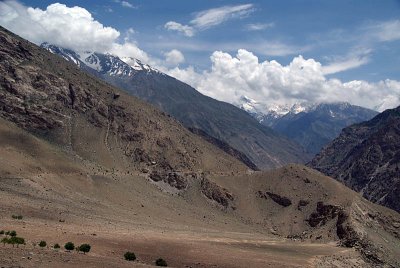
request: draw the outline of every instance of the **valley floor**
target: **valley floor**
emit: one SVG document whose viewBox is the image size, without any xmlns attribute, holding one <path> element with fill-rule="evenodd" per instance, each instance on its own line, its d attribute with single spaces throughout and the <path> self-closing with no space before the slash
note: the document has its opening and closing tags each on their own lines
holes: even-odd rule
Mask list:
<svg viewBox="0 0 400 268">
<path fill-rule="evenodd" d="M 263 227 L 244 223 L 224 212 L 207 205 L 196 208 L 184 199 L 205 200 L 195 195 L 181 197 L 164 192 L 141 176 L 117 176 L 118 183 L 112 184 L 126 186 L 114 188 L 109 182 L 114 176 L 108 175 L 97 181 L 93 187 L 85 187 L 85 193 L 80 192 L 76 187 L 85 182 L 70 184 L 58 184 L 59 180 L 43 179 L 43 176 L 52 177 L 48 174 L 26 178 L 0 178 L 0 230 L 16 230 L 18 235 L 26 239 L 26 245 L 14 248 L 10 245 L 0 245 L 0 267 L 133 267 L 152 266 L 157 258 L 163 258 L 173 267 L 367 267 L 354 249 L 340 248 L 334 243 L 315 243 L 287 240 L 263 230 Z M 63 249 L 55 250 L 51 248 L 56 242 L 62 246 L 70 240 L 77 245 L 88 243 L 93 247 L 87 255 L 75 252 L 68 252 Z M 124 260 L 123 255 L 126 251 L 133 251 L 139 259 L 132 263 Z M 42 249 L 37 245 L 40 240 L 45 240 L 49 246 Z M 11 219 L 13 214 L 24 215 L 22 220 Z M 119 204 L 119 197 L 123 200 L 130 199 L 131 203 Z M 64 180 L 73 180 L 65 174 Z"/>
<path fill-rule="evenodd" d="M 140 267 L 151 266 L 157 258 L 161 257 L 167 260 L 169 266 L 176 267 L 345 267 L 366 267 L 364 263 L 353 249 L 340 248 L 332 244 L 320 244 L 288 241 L 259 234 L 255 234 L 231 232 L 214 232 L 205 230 L 197 232 L 168 230 L 167 228 L 157 229 L 133 226 L 127 229 L 111 224 L 98 228 L 94 226 L 85 226 L 85 219 L 79 224 L 72 224 L 52 222 L 30 219 L 18 221 L 1 218 L 1 228 L 16 230 L 19 236 L 26 238 L 27 243 L 18 248 L 8 245 L 0 247 L 0 259 L 1 267 L 130 267 L 135 266 Z M 91 252 L 85 255 L 77 252 L 68 252 L 63 249 L 55 250 L 50 247 L 58 242 L 61 246 L 72 240 L 75 244 L 88 243 L 92 246 Z M 127 251 L 134 251 L 138 258 L 134 263 L 123 260 L 123 254 Z M 32 241 L 37 243 L 42 240 L 47 241 L 48 247 L 42 249 L 37 246 L 33 246 Z"/>
</svg>

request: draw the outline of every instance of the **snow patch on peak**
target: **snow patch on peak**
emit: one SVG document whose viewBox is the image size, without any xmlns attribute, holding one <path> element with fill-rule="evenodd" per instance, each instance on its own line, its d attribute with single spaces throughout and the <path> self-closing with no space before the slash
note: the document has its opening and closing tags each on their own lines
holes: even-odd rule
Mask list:
<svg viewBox="0 0 400 268">
<path fill-rule="evenodd" d="M 45 42 L 40 45 L 49 51 L 54 54 L 56 54 L 64 58 L 65 60 L 73 62 L 80 67 L 84 65 L 100 73 L 107 74 L 111 76 L 128 77 L 132 76 L 138 72 L 146 72 L 147 74 L 154 73 L 165 75 L 165 74 L 154 68 L 146 64 L 143 64 L 140 60 L 130 57 L 122 58 L 122 59 L 116 56 L 109 53 L 104 54 L 95 52 L 86 51 L 77 53 L 71 50 L 59 47 Z"/>
<path fill-rule="evenodd" d="M 120 59 L 130 66 L 130 67 L 137 71 L 144 71 L 149 72 L 147 73 L 153 72 L 165 75 L 165 74 L 158 70 L 159 69 L 154 68 L 147 64 L 142 63 L 139 59 L 134 58 L 130 57 L 124 57 Z"/>
<path fill-rule="evenodd" d="M 99 72 L 100 72 L 103 70 L 99 57 L 94 53 L 87 52 L 83 54 L 82 55 L 81 60 L 89 67 Z"/>
<path fill-rule="evenodd" d="M 240 102 L 238 105 L 239 107 L 249 113 L 253 113 L 256 114 L 260 112 L 259 109 L 257 101 L 254 100 L 246 96 L 241 96 L 240 98 Z"/>
</svg>

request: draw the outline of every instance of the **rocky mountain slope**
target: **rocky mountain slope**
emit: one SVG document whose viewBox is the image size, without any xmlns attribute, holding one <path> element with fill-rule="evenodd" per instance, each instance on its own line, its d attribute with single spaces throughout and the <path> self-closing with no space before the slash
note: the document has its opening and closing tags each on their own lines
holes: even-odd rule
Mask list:
<svg viewBox="0 0 400 268">
<path fill-rule="evenodd" d="M 129 65 L 117 57 L 98 53 L 91 53 L 79 55 L 72 51 L 44 43 L 43 47 L 69 61 L 73 62 L 85 71 L 95 75 L 116 86 L 124 89 L 136 96 L 152 104 L 178 120 L 187 128 L 200 130 L 209 136 L 222 142 L 217 144 L 226 144 L 233 149 L 245 155 L 247 159 L 251 162 L 250 166 L 265 169 L 281 166 L 288 163 L 303 163 L 311 158 L 301 146 L 272 131 L 269 127 L 263 126 L 248 114 L 240 109 L 230 104 L 218 101 L 203 95 L 186 84 L 134 59 L 129 59 Z M 233 150 L 227 150 L 228 154 Z"/>
<path fill-rule="evenodd" d="M 398 108 L 387 110 L 368 121 L 345 128 L 340 135 L 325 148 L 310 162 L 310 166 L 326 174 L 335 178 L 356 191 L 360 192 L 366 198 L 376 203 L 386 206 L 400 212 L 400 106 Z"/>
<path fill-rule="evenodd" d="M 365 108 L 345 103 L 327 103 L 311 104 L 301 103 L 290 106 L 281 106 L 277 105 L 267 109 L 260 104 L 248 98 L 243 98 L 243 102 L 239 107 L 247 111 L 257 119 L 262 124 L 272 128 L 277 132 L 283 135 L 301 145 L 309 152 L 314 155 L 319 152 L 322 148 L 339 135 L 342 129 L 353 124 L 369 120 L 378 114 L 378 112 Z"/>
<path fill-rule="evenodd" d="M 1 78 L 0 105 L 0 116 L 31 132 L 59 145 L 83 158 L 100 163 L 105 166 L 153 169 L 194 171 L 199 170 L 245 170 L 245 166 L 226 154 L 187 130 L 173 119 L 157 110 L 153 107 L 123 92 L 80 71 L 77 66 L 25 41 L 17 39 L 2 30 L 0 57 L 2 63 L 0 67 Z"/>
</svg>

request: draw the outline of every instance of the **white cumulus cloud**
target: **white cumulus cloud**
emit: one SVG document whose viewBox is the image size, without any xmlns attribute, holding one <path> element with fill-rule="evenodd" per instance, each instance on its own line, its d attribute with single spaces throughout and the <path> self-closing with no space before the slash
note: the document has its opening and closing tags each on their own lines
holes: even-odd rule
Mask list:
<svg viewBox="0 0 400 268">
<path fill-rule="evenodd" d="M 128 41 L 134 30 L 129 28 L 127 32 L 127 37 L 123 43 L 118 42 L 120 32 L 111 27 L 107 27 L 94 19 L 89 11 L 78 6 L 68 7 L 66 5 L 57 3 L 49 5 L 45 10 L 38 8 L 27 7 L 16 1 L 5 1 L 0 3 L 0 25 L 8 29 L 26 39 L 39 45 L 43 42 L 47 42 L 79 52 L 85 51 L 110 52 L 122 57 L 134 57 L 146 62 L 150 60 L 148 55 L 133 42 Z"/>
<path fill-rule="evenodd" d="M 83 50 L 87 49 L 99 51 L 104 51 L 110 48 L 112 43 L 119 37 L 120 33 L 116 30 L 110 27 L 106 27 L 94 20 L 92 16 L 86 9 L 79 7 L 69 7 L 58 3 L 49 5 L 45 11 L 37 8 L 26 7 L 14 1 L 0 2 L 0 11 L 2 16 L 0 18 L 0 24 L 10 30 L 35 43 L 39 44 L 46 41 L 69 48 L 79 50 Z"/>
<path fill-rule="evenodd" d="M 199 73 L 191 67 L 184 69 L 175 68 L 169 71 L 169 74 L 193 86 L 204 94 L 220 100 L 235 104 L 239 104 L 241 96 L 245 96 L 267 105 L 278 104 L 293 104 L 299 102 L 327 102 L 346 101 L 358 105 L 382 111 L 382 110 L 400 105 L 400 81 L 386 80 L 375 83 L 357 80 L 344 83 L 337 79 L 326 79 L 322 64 L 312 59 L 305 59 L 301 56 L 296 57 L 286 66 L 274 60 L 270 61 L 259 62 L 258 58 L 250 52 L 241 48 L 235 56 L 219 51 L 214 52 L 211 57 L 212 66 L 210 70 Z"/>
<path fill-rule="evenodd" d="M 179 64 L 184 62 L 185 60 L 184 56 L 181 51 L 177 50 L 178 49 L 174 49 L 168 52 L 164 53 L 165 58 L 165 62 L 170 66 L 174 66 L 179 65 Z"/>
</svg>

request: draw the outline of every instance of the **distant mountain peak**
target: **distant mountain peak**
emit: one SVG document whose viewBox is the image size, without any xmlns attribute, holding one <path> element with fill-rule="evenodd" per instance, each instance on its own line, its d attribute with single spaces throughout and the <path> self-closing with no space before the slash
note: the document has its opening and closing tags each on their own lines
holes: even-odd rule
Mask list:
<svg viewBox="0 0 400 268">
<path fill-rule="evenodd" d="M 300 102 L 292 104 L 286 104 L 276 103 L 266 104 L 250 98 L 246 96 L 242 96 L 238 106 L 250 114 L 262 124 L 272 128 L 279 133 L 302 145 L 309 153 L 317 153 L 325 145 L 339 134 L 342 128 L 352 124 L 371 119 L 377 112 L 345 102 L 318 103 L 306 102 Z"/>
<path fill-rule="evenodd" d="M 111 76 L 126 77 L 131 77 L 138 72 L 157 73 L 162 74 L 160 71 L 146 64 L 143 64 L 140 60 L 130 57 L 120 58 L 110 53 L 102 53 L 87 51 L 82 52 L 78 53 L 72 50 L 64 48 L 45 42 L 40 45 L 49 51 L 62 57 L 68 61 L 70 61 L 81 67 L 84 65 L 95 71 L 103 74 L 107 74 Z"/>
<path fill-rule="evenodd" d="M 242 96 L 237 106 L 251 114 L 261 121 L 263 117 L 268 116 L 274 118 L 279 118 L 286 115 L 290 113 L 295 114 L 302 112 L 306 112 L 310 110 L 315 108 L 318 104 L 314 103 L 301 102 L 295 103 L 291 105 L 287 104 L 274 103 L 270 104 L 259 102 L 246 96 Z"/>
</svg>

